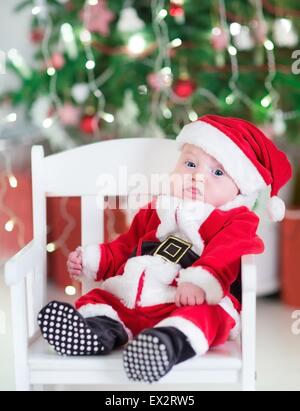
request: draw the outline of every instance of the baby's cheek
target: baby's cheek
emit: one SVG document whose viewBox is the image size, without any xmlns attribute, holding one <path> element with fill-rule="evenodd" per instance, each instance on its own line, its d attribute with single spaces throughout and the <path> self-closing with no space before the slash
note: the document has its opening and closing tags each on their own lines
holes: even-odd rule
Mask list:
<svg viewBox="0 0 300 411">
<path fill-rule="evenodd" d="M 214 205 L 215 207 L 219 207 L 234 199 L 238 193 L 238 190 L 234 183 L 230 180 L 225 178 L 221 181 L 211 182 L 207 185 L 205 193 L 207 201 Z"/>
</svg>

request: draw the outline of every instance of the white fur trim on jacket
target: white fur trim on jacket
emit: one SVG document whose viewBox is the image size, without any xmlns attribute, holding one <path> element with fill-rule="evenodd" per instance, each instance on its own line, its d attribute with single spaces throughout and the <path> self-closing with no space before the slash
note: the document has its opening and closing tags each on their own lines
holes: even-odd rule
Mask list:
<svg viewBox="0 0 300 411">
<path fill-rule="evenodd" d="M 156 209 L 160 222 L 155 236 L 161 241 L 165 240 L 170 235 L 175 235 L 192 244 L 192 250 L 200 256 L 202 253 L 204 246 L 202 239 L 199 233 L 199 228 L 208 217 L 214 209 L 215 207 L 207 203 L 196 200 L 182 199 L 171 195 L 163 194 L 157 195 L 156 205 Z"/>
<path fill-rule="evenodd" d="M 85 318 L 89 318 L 99 316 L 105 316 L 117 321 L 121 323 L 127 333 L 129 338 L 132 338 L 132 334 L 131 330 L 127 328 L 120 318 L 117 312 L 110 306 L 106 304 L 86 304 L 78 309 L 78 312 Z"/>
<path fill-rule="evenodd" d="M 112 277 L 106 280 L 101 284 L 101 288 L 111 293 L 120 299 L 127 308 L 134 308 L 136 304 L 138 289 L 141 278 L 144 272 L 144 280 L 139 303 L 140 306 L 149 306 L 162 303 L 175 302 L 176 287 L 170 286 L 177 274 L 181 266 L 165 260 L 160 256 L 144 255 L 129 258 L 124 267 L 124 271 L 122 275 Z"/>
<path fill-rule="evenodd" d="M 180 149 L 185 143 L 196 145 L 212 156 L 222 164 L 225 170 L 235 182 L 241 191 L 242 194 L 247 194 L 265 188 L 267 185 L 259 172 L 255 166 L 243 151 L 227 136 L 217 128 L 203 121 L 198 120 L 184 126 L 177 138 L 177 141 Z"/>
<path fill-rule="evenodd" d="M 100 260 L 101 256 L 101 250 L 100 245 L 96 244 L 94 245 L 90 245 L 85 247 L 81 247 L 82 255 L 82 264 L 83 268 L 82 272 L 83 276 L 93 280 L 96 280 L 97 273 L 99 269 Z"/>
<path fill-rule="evenodd" d="M 225 296 L 221 301 L 219 304 L 227 313 L 227 314 L 235 320 L 235 325 L 231 330 L 230 332 L 229 339 L 234 340 L 238 338 L 240 334 L 241 328 L 241 322 L 240 315 L 236 309 L 235 308 L 232 301 L 231 300 L 228 296 Z"/>
<path fill-rule="evenodd" d="M 226 203 L 219 207 L 217 208 L 224 211 L 227 211 L 241 206 L 245 206 L 249 208 L 249 210 L 252 210 L 259 195 L 259 192 L 255 192 L 248 195 L 239 194 L 232 200 Z"/>
<path fill-rule="evenodd" d="M 185 282 L 190 282 L 200 287 L 205 291 L 206 297 L 206 302 L 211 305 L 218 304 L 221 300 L 223 296 L 223 291 L 221 286 L 218 280 L 208 271 L 199 266 L 200 267 L 189 267 L 185 269 L 181 269 L 179 272 L 179 277 L 177 281 L 178 284 Z"/>
<path fill-rule="evenodd" d="M 159 256 L 154 256 L 156 257 L 147 268 L 145 272 L 144 282 L 140 300 L 140 306 L 147 306 L 164 303 L 171 303 L 175 301 L 176 287 L 170 285 L 180 270 L 181 266 L 172 262 L 167 261 Z"/>
<path fill-rule="evenodd" d="M 194 351 L 199 355 L 203 355 L 209 350 L 209 345 L 206 338 L 204 334 L 193 322 L 181 317 L 177 316 L 172 316 L 165 319 L 156 324 L 155 327 L 162 327 L 169 326 L 174 327 L 181 331 L 187 338 Z"/>
</svg>

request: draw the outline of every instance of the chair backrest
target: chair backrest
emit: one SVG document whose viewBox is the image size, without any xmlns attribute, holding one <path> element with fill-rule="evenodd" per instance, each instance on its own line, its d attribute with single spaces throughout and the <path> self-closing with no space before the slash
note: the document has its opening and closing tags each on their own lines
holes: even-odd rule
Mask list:
<svg viewBox="0 0 300 411">
<path fill-rule="evenodd" d="M 33 201 L 33 215 L 34 239 L 46 248 L 46 197 L 60 196 L 65 197 L 76 196 L 81 197 L 81 246 L 102 242 L 104 238 L 104 196 L 127 196 L 133 191 L 141 190 L 142 195 L 146 194 L 146 198 L 157 193 L 157 186 L 149 186 L 148 195 L 143 190 L 143 186 L 136 188 L 138 176 L 143 176 L 148 183 L 154 174 L 167 175 L 174 167 L 179 154 L 175 141 L 170 139 L 132 138 L 104 141 L 82 146 L 56 154 L 44 157 L 42 146 L 33 146 L 32 153 Z M 91 288 L 92 284 L 85 280 L 83 287 L 83 293 Z M 45 291 L 46 277 L 46 268 L 43 275 L 43 288 Z M 44 259 L 46 263 L 46 253 Z"/>
</svg>

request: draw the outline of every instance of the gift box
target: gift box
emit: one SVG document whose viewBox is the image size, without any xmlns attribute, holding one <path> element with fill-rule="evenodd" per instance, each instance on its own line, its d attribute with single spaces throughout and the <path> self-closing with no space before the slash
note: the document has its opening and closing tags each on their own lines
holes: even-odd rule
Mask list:
<svg viewBox="0 0 300 411">
<path fill-rule="evenodd" d="M 5 261 L 16 253 L 25 245 L 32 240 L 33 236 L 32 223 L 32 211 L 31 188 L 31 177 L 30 170 L 18 170 L 14 171 L 14 176 L 16 179 L 18 184 L 16 188 L 11 187 L 6 173 L 3 169 L 0 173 L 0 257 L 0 261 L 4 262 Z M 13 229 L 8 231 L 5 227 L 9 228 L 9 221 L 14 221 Z"/>
<path fill-rule="evenodd" d="M 300 307 L 300 277 L 299 273 L 300 261 L 300 208 L 287 209 L 285 218 L 281 223 L 280 232 L 281 254 L 280 263 L 281 293 L 282 301 L 287 304 L 296 307 Z"/>
</svg>

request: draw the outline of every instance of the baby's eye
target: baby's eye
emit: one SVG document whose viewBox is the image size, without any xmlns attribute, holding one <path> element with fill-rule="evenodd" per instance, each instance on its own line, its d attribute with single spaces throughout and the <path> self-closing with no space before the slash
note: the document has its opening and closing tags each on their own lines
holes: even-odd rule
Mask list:
<svg viewBox="0 0 300 411">
<path fill-rule="evenodd" d="M 212 172 L 214 175 L 220 177 L 218 176 L 223 176 L 225 173 L 224 174 L 223 170 L 219 169 L 212 169 Z"/>
<path fill-rule="evenodd" d="M 186 161 L 185 163 L 187 166 L 188 167 L 194 168 L 192 167 L 194 167 L 195 169 L 196 165 L 194 162 L 190 161 Z"/>
</svg>

